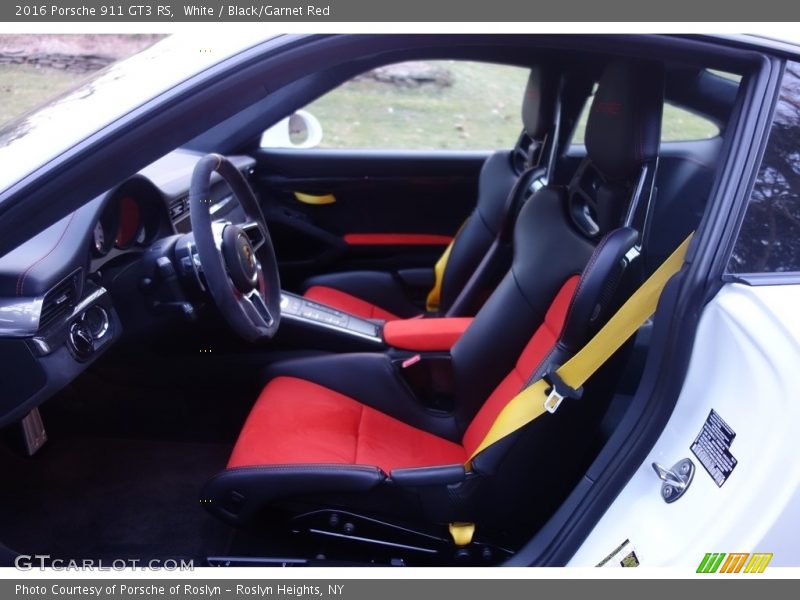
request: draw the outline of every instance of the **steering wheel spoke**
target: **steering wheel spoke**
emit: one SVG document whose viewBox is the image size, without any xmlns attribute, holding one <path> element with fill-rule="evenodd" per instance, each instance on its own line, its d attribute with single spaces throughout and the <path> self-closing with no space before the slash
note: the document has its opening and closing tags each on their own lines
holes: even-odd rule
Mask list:
<svg viewBox="0 0 800 600">
<path fill-rule="evenodd" d="M 280 323 L 280 284 L 277 265 L 267 226 L 257 200 L 246 179 L 236 167 L 221 155 L 208 155 L 198 162 L 193 173 L 190 197 L 190 214 L 195 245 L 207 287 L 224 318 L 238 335 L 250 342 L 273 337 Z M 208 200 L 211 176 L 216 171 L 230 187 L 246 216 L 245 222 L 240 224 L 229 221 L 213 221 Z"/>
<path fill-rule="evenodd" d="M 249 221 L 239 226 L 246 235 L 247 235 L 254 250 L 257 251 L 265 244 L 268 235 L 262 226 L 257 221 Z"/>
<path fill-rule="evenodd" d="M 249 293 L 241 296 L 239 302 L 248 318 L 254 327 L 262 328 L 266 329 L 271 327 L 275 321 L 266 303 L 261 295 L 256 289 Z"/>
</svg>

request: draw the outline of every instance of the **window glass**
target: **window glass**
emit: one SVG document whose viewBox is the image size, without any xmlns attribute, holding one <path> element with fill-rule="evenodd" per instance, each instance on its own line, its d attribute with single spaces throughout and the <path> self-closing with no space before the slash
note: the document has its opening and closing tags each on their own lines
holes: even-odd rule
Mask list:
<svg viewBox="0 0 800 600">
<path fill-rule="evenodd" d="M 318 99 L 304 108 L 304 112 L 313 115 L 321 126 L 321 139 L 314 146 L 321 148 L 451 150 L 482 150 L 513 147 L 521 131 L 521 105 L 529 71 L 518 67 L 466 61 L 416 61 L 385 66 L 356 77 Z"/>
<path fill-rule="evenodd" d="M 728 268 L 731 273 L 751 273 L 800 271 L 800 63 L 787 63 L 779 98 L 774 115 L 768 142 L 757 179 L 752 190 L 746 214 Z"/>
<path fill-rule="evenodd" d="M 738 84 L 742 81 L 742 76 L 737 74 L 727 72 L 713 69 L 707 69 L 707 72 L 722 78 L 731 80 Z"/>
</svg>

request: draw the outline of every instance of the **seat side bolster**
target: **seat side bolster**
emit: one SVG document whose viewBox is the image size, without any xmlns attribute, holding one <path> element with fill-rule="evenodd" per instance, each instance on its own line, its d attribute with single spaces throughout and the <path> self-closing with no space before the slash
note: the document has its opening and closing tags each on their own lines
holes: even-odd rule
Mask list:
<svg viewBox="0 0 800 600">
<path fill-rule="evenodd" d="M 386 475 L 376 467 L 361 465 L 296 464 L 292 465 L 272 465 L 232 468 L 224 470 L 210 479 L 201 490 L 200 503 L 213 514 L 232 524 L 245 522 L 254 516 L 260 507 L 266 506 L 278 500 L 290 498 L 295 496 L 328 493 L 366 492 L 386 481 Z"/>
<path fill-rule="evenodd" d="M 466 477 L 466 472 L 463 464 L 445 465 L 429 467 L 422 467 L 393 469 L 391 473 L 391 481 L 395 484 L 402 487 L 439 486 L 454 485 L 463 482 Z"/>
</svg>

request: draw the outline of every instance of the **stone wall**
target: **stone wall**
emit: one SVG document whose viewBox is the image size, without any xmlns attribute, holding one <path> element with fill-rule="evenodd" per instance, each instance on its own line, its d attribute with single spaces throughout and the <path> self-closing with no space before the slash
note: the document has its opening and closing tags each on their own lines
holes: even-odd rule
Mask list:
<svg viewBox="0 0 800 600">
<path fill-rule="evenodd" d="M 38 53 L 28 54 L 23 51 L 0 51 L 0 64 L 8 64 L 31 65 L 43 68 L 50 68 L 67 71 L 84 73 L 98 70 L 106 66 L 116 59 L 110 57 L 95 55 L 78 55 L 54 53 Z"/>
</svg>

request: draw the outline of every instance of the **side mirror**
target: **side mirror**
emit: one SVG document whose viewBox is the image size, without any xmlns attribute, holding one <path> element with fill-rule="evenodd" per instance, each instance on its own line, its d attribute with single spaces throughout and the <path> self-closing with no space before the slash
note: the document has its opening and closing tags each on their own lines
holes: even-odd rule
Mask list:
<svg viewBox="0 0 800 600">
<path fill-rule="evenodd" d="M 298 110 L 287 118 L 283 119 L 265 131 L 261 136 L 260 147 L 265 148 L 311 148 L 316 146 L 321 142 L 323 135 L 322 127 L 318 119 L 308 111 Z"/>
</svg>

